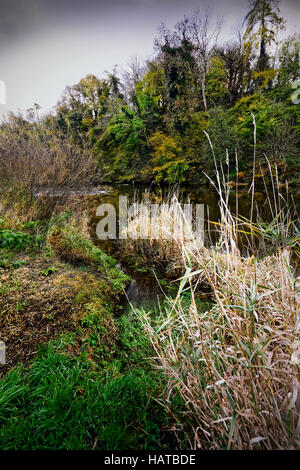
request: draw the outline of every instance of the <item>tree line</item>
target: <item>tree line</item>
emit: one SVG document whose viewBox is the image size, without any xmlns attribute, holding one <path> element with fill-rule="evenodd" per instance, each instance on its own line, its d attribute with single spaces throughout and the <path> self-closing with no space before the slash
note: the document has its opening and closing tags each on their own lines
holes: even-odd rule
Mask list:
<svg viewBox="0 0 300 470">
<path fill-rule="evenodd" d="M 131 181 L 183 182 L 198 183 L 204 173 L 213 170 L 213 154 L 205 132 L 210 136 L 215 159 L 229 163 L 230 175 L 236 176 L 236 159 L 240 160 L 238 178 L 245 179 L 252 164 L 253 149 L 256 145 L 257 161 L 264 165 L 266 155 L 270 161 L 276 161 L 280 167 L 292 179 L 299 161 L 299 106 L 294 104 L 291 98 L 295 81 L 299 79 L 299 37 L 294 35 L 278 41 L 279 33 L 286 27 L 277 0 L 251 0 L 242 27 L 235 40 L 222 44 L 220 40 L 223 25 L 208 14 L 197 11 L 181 19 L 172 30 L 161 24 L 154 46 L 154 58 L 143 64 L 135 58 L 125 73 L 120 74 L 115 70 L 101 78 L 90 74 L 81 79 L 77 84 L 67 87 L 53 113 L 40 118 L 37 103 L 29 112 L 29 117 L 11 116 L 8 122 L 2 124 L 0 134 L 14 132 L 22 126 L 24 132 L 37 134 L 41 141 L 48 142 L 53 136 L 79 148 L 87 149 L 96 162 L 96 181 L 126 182 Z M 256 143 L 254 137 L 253 115 L 256 127 Z"/>
</svg>

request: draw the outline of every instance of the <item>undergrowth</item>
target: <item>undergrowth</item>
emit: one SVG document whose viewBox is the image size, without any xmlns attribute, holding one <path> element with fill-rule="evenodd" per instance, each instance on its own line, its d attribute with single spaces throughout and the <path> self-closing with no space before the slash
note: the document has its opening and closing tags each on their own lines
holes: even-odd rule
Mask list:
<svg viewBox="0 0 300 470">
<path fill-rule="evenodd" d="M 130 279 L 116 267 L 116 261 L 91 243 L 84 225 L 69 211 L 55 216 L 49 221 L 12 224 L 3 218 L 0 244 L 0 293 L 5 301 L 1 319 L 7 319 L 2 332 L 8 345 L 15 346 L 16 334 L 21 338 L 19 360 L 24 358 L 25 362 L 7 372 L 0 381 L 0 449 L 28 449 L 33 450 L 66 449 L 70 450 L 89 449 L 170 449 L 173 445 L 172 432 L 164 431 L 169 419 L 152 397 L 158 397 L 164 385 L 164 378 L 153 370 L 147 359 L 152 347 L 138 319 L 129 313 L 123 314 L 124 290 Z M 33 361 L 28 362 L 26 354 L 22 357 L 22 350 L 34 352 L 38 346 L 39 351 Z M 33 337 L 33 345 L 26 343 L 25 339 Z M 35 342 L 37 338 L 45 340 L 39 346 Z M 48 343 L 49 334 L 57 338 Z M 28 320 L 32 322 L 30 329 L 26 327 Z"/>
<path fill-rule="evenodd" d="M 121 371 L 115 361 L 102 374 L 91 371 L 89 361 L 81 357 L 73 357 L 64 353 L 55 344 L 50 344 L 27 371 L 21 368 L 11 371 L 0 383 L 0 435 L 1 449 L 28 449 L 32 450 L 65 449 L 71 450 L 88 449 L 154 449 L 163 447 L 160 430 L 165 418 L 156 402 L 148 398 L 150 394 L 155 396 L 159 391 L 160 384 L 155 374 L 145 371 L 140 367 Z"/>
</svg>

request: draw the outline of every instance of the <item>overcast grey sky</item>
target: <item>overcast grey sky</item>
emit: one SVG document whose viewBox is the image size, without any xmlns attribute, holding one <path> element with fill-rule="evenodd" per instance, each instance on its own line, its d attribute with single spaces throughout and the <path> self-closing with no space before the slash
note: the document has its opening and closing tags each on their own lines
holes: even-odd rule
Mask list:
<svg viewBox="0 0 300 470">
<path fill-rule="evenodd" d="M 125 68 L 131 57 L 150 58 L 153 54 L 153 43 L 159 23 L 164 22 L 171 27 L 185 14 L 189 14 L 197 8 L 205 10 L 208 6 L 216 17 L 223 17 L 223 26 L 221 39 L 231 39 L 242 21 L 248 8 L 248 0 L 22 0 L 0 0 L 0 79 L 6 83 L 6 105 L 0 104 L 0 117 L 9 110 L 24 111 L 36 102 L 41 105 L 43 111 L 47 111 L 57 103 L 66 85 L 77 83 L 85 74 L 92 73 L 102 77 L 105 70 L 111 71 L 116 63 L 120 71 Z M 291 0 L 281 0 L 281 13 L 287 20 L 288 34 L 299 31 L 300 16 L 299 11 L 299 1 Z"/>
</svg>

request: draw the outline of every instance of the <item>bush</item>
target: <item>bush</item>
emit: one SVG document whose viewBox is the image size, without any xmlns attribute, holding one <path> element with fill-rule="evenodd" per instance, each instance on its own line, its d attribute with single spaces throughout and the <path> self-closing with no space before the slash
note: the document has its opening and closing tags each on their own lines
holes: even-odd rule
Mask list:
<svg viewBox="0 0 300 470">
<path fill-rule="evenodd" d="M 94 164 L 90 154 L 87 150 L 69 142 L 66 138 L 54 134 L 48 131 L 46 127 L 31 126 L 24 121 L 11 118 L 0 130 L 0 171 L 1 193 L 2 202 L 6 200 L 10 206 L 15 202 L 21 203 L 26 210 L 31 205 L 37 193 L 43 191 L 49 194 L 59 194 L 74 188 L 82 187 L 86 188 L 91 182 Z"/>
</svg>

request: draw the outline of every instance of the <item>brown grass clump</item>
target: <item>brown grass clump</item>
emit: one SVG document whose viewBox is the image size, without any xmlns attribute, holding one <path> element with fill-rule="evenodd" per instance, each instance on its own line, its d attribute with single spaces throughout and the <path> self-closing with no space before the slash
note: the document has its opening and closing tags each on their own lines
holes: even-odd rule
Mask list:
<svg viewBox="0 0 300 470">
<path fill-rule="evenodd" d="M 255 222 L 252 210 L 250 221 L 243 220 L 244 225 L 233 217 L 228 206 L 228 197 L 223 195 L 218 177 L 221 217 L 219 243 L 215 246 L 198 248 L 196 242 L 193 247 L 182 240 L 182 257 L 184 261 L 185 271 L 175 300 L 169 299 L 169 305 L 159 319 L 153 319 L 143 311 L 139 313 L 155 350 L 155 363 L 168 377 L 168 387 L 161 400 L 175 421 L 179 446 L 185 448 L 187 440 L 192 449 L 300 449 L 300 358 L 299 281 L 296 277 L 296 263 L 300 242 L 299 230 L 291 217 L 291 212 L 285 203 L 277 183 L 278 197 L 275 203 L 279 212 L 271 223 Z M 196 291 L 203 282 L 209 285 L 214 303 L 212 307 L 203 312 L 197 305 Z M 237 238 L 239 230 L 247 231 L 247 245 L 243 247 L 243 255 L 238 247 Z M 174 395 L 179 395 L 184 403 L 181 412 L 172 406 Z M 188 291 L 191 299 L 188 305 L 182 293 Z M 251 244 L 257 237 L 260 242 L 259 246 Z"/>
<path fill-rule="evenodd" d="M 143 261 L 147 265 L 155 266 L 158 271 L 163 271 L 165 275 L 175 277 L 183 274 L 185 260 L 184 249 L 196 246 L 198 248 L 202 246 L 202 241 L 197 242 L 191 235 L 193 219 L 190 225 L 185 218 L 182 205 L 178 201 L 178 194 L 168 194 L 162 201 L 157 211 L 151 207 L 150 195 L 146 192 L 145 196 L 138 205 L 136 203 L 136 216 L 127 225 L 123 230 L 122 234 L 125 238 L 120 245 L 120 250 L 129 258 L 137 258 Z M 140 211 L 140 204 L 146 208 L 148 212 Z"/>
<path fill-rule="evenodd" d="M 300 444 L 299 436 L 300 405 L 299 364 L 299 299 L 296 295 L 295 281 L 289 267 L 290 253 L 286 250 L 257 262 L 242 258 L 238 253 L 222 254 L 208 249 L 199 259 L 201 267 L 198 274 L 204 276 L 213 290 L 215 305 L 211 310 L 202 313 L 198 311 L 191 285 L 192 301 L 187 311 L 178 297 L 159 329 L 154 329 L 148 319 L 146 323 L 160 366 L 169 377 L 168 398 L 176 391 L 180 394 L 186 404 L 185 415 L 176 417 L 183 424 L 192 448 L 213 449 L 225 448 L 240 449 L 253 449 L 257 448 L 276 449 L 298 448 Z M 191 282 L 191 275 L 188 271 L 184 282 Z"/>
</svg>

